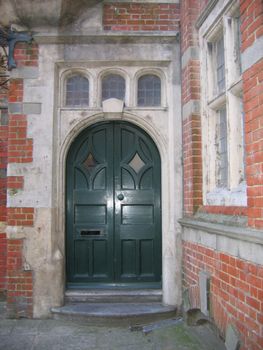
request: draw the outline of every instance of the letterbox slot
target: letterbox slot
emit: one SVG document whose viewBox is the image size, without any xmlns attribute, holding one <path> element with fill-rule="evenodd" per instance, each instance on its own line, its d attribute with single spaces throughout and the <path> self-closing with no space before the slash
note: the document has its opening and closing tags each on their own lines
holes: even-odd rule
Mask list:
<svg viewBox="0 0 263 350">
<path fill-rule="evenodd" d="M 97 236 L 102 234 L 102 231 L 100 230 L 90 229 L 92 230 L 81 230 L 80 233 L 81 236 Z"/>
</svg>

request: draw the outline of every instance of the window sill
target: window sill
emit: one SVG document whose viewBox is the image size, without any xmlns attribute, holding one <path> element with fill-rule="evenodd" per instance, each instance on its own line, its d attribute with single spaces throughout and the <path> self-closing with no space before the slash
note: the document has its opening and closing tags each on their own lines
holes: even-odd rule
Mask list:
<svg viewBox="0 0 263 350">
<path fill-rule="evenodd" d="M 125 110 L 129 111 L 132 110 L 146 110 L 149 111 L 147 110 L 155 111 L 153 110 L 160 111 L 167 111 L 168 109 L 168 107 L 160 106 L 145 106 L 141 107 L 137 106 L 130 106 L 125 108 Z"/>
<path fill-rule="evenodd" d="M 247 206 L 247 205 L 246 182 L 242 182 L 239 186 L 230 190 L 229 190 L 225 188 L 216 188 L 212 191 L 206 194 L 206 201 L 205 205 L 222 206 Z"/>
<path fill-rule="evenodd" d="M 194 218 L 183 218 L 177 221 L 184 227 L 206 232 L 220 236 L 222 236 L 237 240 L 250 242 L 258 244 L 263 245 L 263 240 L 262 233 L 256 230 L 251 229 L 244 227 L 241 229 L 238 227 L 221 224 L 206 222 L 197 219 L 193 217 Z"/>
<path fill-rule="evenodd" d="M 221 94 L 217 96 L 213 99 L 208 102 L 208 107 L 216 111 L 217 110 L 218 110 L 226 104 L 226 95 L 224 91 L 222 94 L 221 92 Z"/>
<path fill-rule="evenodd" d="M 228 90 L 229 92 L 238 97 L 242 97 L 243 93 L 243 83 L 241 75 L 237 80 L 233 83 L 232 84 Z"/>
</svg>

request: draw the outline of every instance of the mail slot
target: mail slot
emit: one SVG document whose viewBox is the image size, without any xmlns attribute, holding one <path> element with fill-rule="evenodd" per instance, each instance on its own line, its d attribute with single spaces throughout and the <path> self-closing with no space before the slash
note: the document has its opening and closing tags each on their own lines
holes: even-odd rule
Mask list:
<svg viewBox="0 0 263 350">
<path fill-rule="evenodd" d="M 81 236 L 97 236 L 102 234 L 102 230 L 98 230 L 93 229 L 89 230 L 81 230 L 80 233 Z"/>
</svg>

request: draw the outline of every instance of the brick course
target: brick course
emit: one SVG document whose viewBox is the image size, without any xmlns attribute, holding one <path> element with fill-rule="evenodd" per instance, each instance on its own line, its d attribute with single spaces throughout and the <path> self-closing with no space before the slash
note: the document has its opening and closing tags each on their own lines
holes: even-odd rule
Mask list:
<svg viewBox="0 0 263 350">
<path fill-rule="evenodd" d="M 184 168 L 184 214 L 189 215 L 193 214 L 202 204 L 202 172 L 201 139 L 201 124 L 200 115 L 192 115 L 183 120 L 183 142 L 184 146 L 183 150 Z"/>
<path fill-rule="evenodd" d="M 22 115 L 17 114 L 13 115 L 9 115 L 8 141 L 8 163 L 28 163 L 33 161 L 33 140 L 27 138 L 27 115 Z"/>
<path fill-rule="evenodd" d="M 8 225 L 13 226 L 33 226 L 34 220 L 34 208 L 18 208 L 10 207 L 12 208 L 7 208 L 8 215 L 8 219 L 7 221 Z"/>
<path fill-rule="evenodd" d="M 14 52 L 14 58 L 17 65 L 17 67 L 25 67 L 29 66 L 30 67 L 34 67 L 38 66 L 39 51 L 38 46 L 36 43 L 28 43 L 20 42 L 16 44 Z"/>
<path fill-rule="evenodd" d="M 131 3 L 114 2 L 109 4 L 104 4 L 103 21 L 104 30 L 109 30 L 116 31 L 114 30 L 131 31 L 177 31 L 179 28 L 179 15 L 180 17 L 179 9 L 180 9 L 178 4 L 153 4 Z"/>
</svg>

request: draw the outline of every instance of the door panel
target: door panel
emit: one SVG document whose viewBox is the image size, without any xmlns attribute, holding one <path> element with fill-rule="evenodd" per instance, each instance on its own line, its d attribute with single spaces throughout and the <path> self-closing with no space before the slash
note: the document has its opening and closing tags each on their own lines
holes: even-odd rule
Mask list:
<svg viewBox="0 0 263 350">
<path fill-rule="evenodd" d="M 161 253 L 160 160 L 158 151 L 152 140 L 140 129 L 127 123 L 119 122 L 107 122 L 90 127 L 81 133 L 73 143 L 69 151 L 67 161 L 67 277 L 69 285 L 80 284 L 86 284 L 90 282 L 103 283 L 125 284 L 143 282 L 161 282 Z"/>
</svg>

